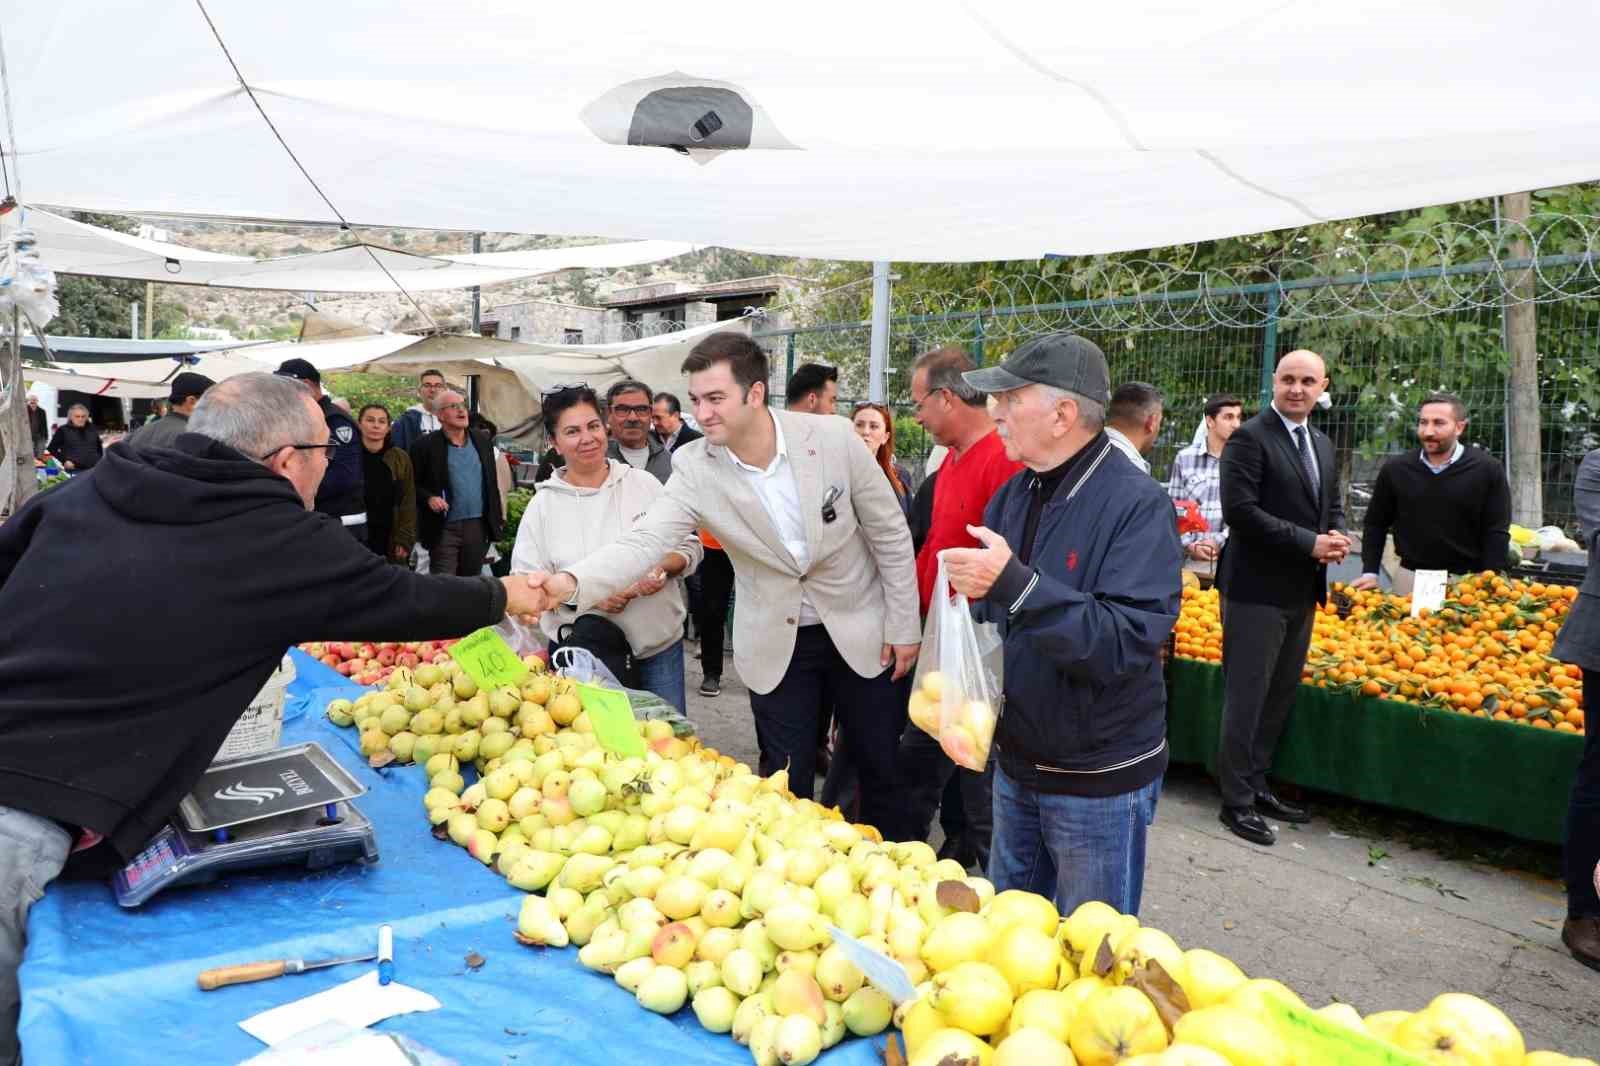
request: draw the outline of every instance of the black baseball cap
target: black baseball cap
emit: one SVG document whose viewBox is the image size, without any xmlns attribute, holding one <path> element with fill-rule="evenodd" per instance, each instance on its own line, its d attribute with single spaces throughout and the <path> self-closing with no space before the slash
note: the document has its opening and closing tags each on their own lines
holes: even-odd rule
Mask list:
<svg viewBox="0 0 1600 1066">
<path fill-rule="evenodd" d="M 176 404 L 184 402 L 189 398 L 201 396 L 216 383 L 207 376 L 192 372 L 183 372 L 175 376 L 171 381 L 169 402 Z"/>
<path fill-rule="evenodd" d="M 275 371 L 275 375 L 288 377 L 320 386 L 321 381 L 320 372 L 307 360 L 299 358 L 291 358 L 283 362 Z"/>
<path fill-rule="evenodd" d="M 962 377 L 970 386 L 984 393 L 1006 392 L 1033 384 L 1041 384 L 1066 390 L 1102 404 L 1110 402 L 1109 370 L 1105 354 L 1092 341 L 1075 334 L 1060 332 L 1031 339 L 1016 349 L 1000 364 L 964 372 Z"/>
</svg>

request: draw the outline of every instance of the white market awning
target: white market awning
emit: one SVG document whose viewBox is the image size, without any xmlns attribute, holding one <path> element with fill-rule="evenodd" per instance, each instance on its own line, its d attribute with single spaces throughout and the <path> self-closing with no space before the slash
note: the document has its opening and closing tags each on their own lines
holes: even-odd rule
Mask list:
<svg viewBox="0 0 1600 1066">
<path fill-rule="evenodd" d="M 711 1 L 693 9 L 632 0 L 602 5 L 473 0 L 455 4 L 229 0 L 125 5 L 7 1 L 4 19 L 20 178 L 29 202 L 108 211 L 392 226 L 658 238 L 821 258 L 936 260 L 1018 259 L 1148 248 L 1600 178 L 1600 79 L 1595 76 L 1600 7 L 1587 0 L 1542 3 L 1356 0 L 1311 5 L 1249 0 L 1180 5 L 1160 0 L 1090 5 L 1014 0 L 904 4 L 817 0 L 803 11 Z"/>
<path fill-rule="evenodd" d="M 261 260 L 152 240 L 82 223 L 36 207 L 0 216 L 0 238 L 20 221 L 35 233 L 40 259 L 55 272 L 165 283 L 264 290 L 361 293 L 422 292 L 493 285 L 543 276 L 577 268 L 611 268 L 665 260 L 694 250 L 694 245 L 669 241 L 640 241 L 506 252 L 440 256 L 423 256 L 369 244 Z"/>
</svg>

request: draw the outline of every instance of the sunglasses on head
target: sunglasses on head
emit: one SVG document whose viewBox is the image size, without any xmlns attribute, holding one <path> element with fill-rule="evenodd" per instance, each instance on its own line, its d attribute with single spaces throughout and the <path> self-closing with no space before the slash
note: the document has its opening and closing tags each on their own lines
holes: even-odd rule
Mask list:
<svg viewBox="0 0 1600 1066">
<path fill-rule="evenodd" d="M 541 396 L 547 397 L 569 392 L 573 392 L 589 390 L 590 386 L 585 382 L 566 384 L 558 384 L 541 390 Z"/>
</svg>

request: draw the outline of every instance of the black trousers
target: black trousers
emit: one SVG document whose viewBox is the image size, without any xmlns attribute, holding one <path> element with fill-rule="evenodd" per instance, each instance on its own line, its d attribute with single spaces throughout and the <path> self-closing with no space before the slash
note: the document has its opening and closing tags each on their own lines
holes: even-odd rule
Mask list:
<svg viewBox="0 0 1600 1066">
<path fill-rule="evenodd" d="M 728 613 L 733 587 L 734 573 L 727 555 L 723 550 L 706 547 L 703 560 L 697 574 L 700 578 L 699 610 L 696 619 L 700 637 L 700 656 L 703 674 L 708 678 L 720 679 L 723 671 L 724 646 Z"/>
<path fill-rule="evenodd" d="M 888 668 L 873 678 L 862 678 L 842 658 L 822 624 L 800 627 L 789 668 L 778 686 L 767 694 L 750 693 L 760 753 L 760 773 L 765 776 L 788 766 L 790 790 L 799 798 L 813 798 L 817 725 L 824 707 L 832 707 L 855 763 L 859 780 L 861 820 L 890 832 L 898 802 L 894 794 L 896 749 L 907 711 Z"/>
<path fill-rule="evenodd" d="M 1600 896 L 1596 885 L 1597 867 L 1600 863 L 1600 739 L 1600 726 L 1586 723 L 1584 749 L 1572 786 L 1566 830 L 1564 871 L 1568 894 L 1569 918 L 1600 918 Z M 1600 706 L 1600 672 L 1585 669 L 1582 676 L 1585 709 Z"/>
<path fill-rule="evenodd" d="M 979 867 L 987 869 L 993 830 L 992 798 L 994 761 L 991 757 L 982 773 L 957 767 L 930 735 L 908 721 L 900 738 L 896 760 L 897 791 L 901 806 L 897 840 L 927 840 L 936 810 L 948 838 L 963 837 L 977 854 Z"/>
<path fill-rule="evenodd" d="M 1267 790 L 1267 774 L 1296 696 L 1313 630 L 1315 603 L 1289 608 L 1224 599 L 1222 608 L 1224 707 L 1216 770 L 1225 806 L 1251 806 L 1257 793 Z"/>
</svg>

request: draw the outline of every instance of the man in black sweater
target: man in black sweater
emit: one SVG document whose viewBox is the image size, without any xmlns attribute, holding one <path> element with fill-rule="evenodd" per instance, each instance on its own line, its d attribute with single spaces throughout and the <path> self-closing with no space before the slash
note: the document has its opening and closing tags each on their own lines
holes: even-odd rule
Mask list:
<svg viewBox="0 0 1600 1066">
<path fill-rule="evenodd" d="M 337 519 L 311 510 L 332 447 L 327 421 L 307 390 L 288 378 L 248 373 L 209 389 L 172 447 L 146 450 L 114 445 L 93 471 L 27 503 L 0 528 L 0 899 L 0 1063 L 15 1062 L 19 967 L 28 911 L 75 850 L 102 849 L 111 863 L 127 862 L 163 825 L 209 765 L 230 729 L 294 642 L 328 636 L 381 642 L 454 637 L 537 608 L 524 579 L 430 577 L 388 565 L 343 531 Z M 105 605 L 139 604 L 137 619 Z"/>
<path fill-rule="evenodd" d="M 1391 458 L 1381 468 L 1365 518 L 1362 545 L 1363 575 L 1352 584 L 1357 588 L 1377 588 L 1387 534 L 1392 530 L 1401 568 L 1393 585 L 1397 595 L 1409 595 L 1415 570 L 1443 570 L 1456 574 L 1506 568 L 1510 517 L 1510 489 L 1502 465 L 1482 449 L 1465 447 L 1459 440 L 1467 425 L 1467 412 L 1459 398 L 1443 392 L 1427 396 L 1420 407 L 1417 435 L 1422 445 L 1421 454 L 1409 453 Z"/>
</svg>

